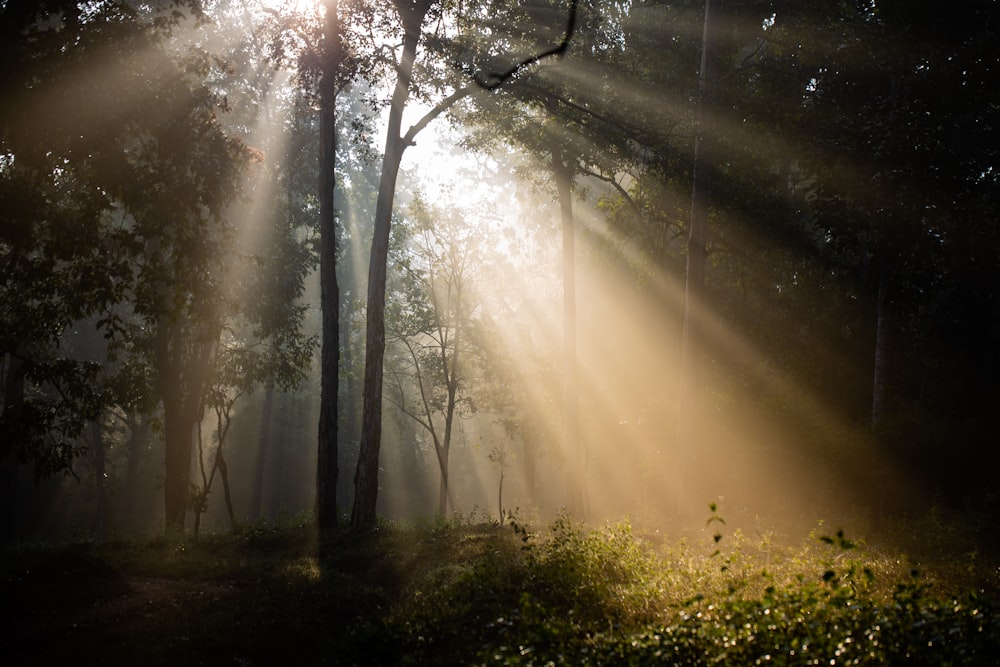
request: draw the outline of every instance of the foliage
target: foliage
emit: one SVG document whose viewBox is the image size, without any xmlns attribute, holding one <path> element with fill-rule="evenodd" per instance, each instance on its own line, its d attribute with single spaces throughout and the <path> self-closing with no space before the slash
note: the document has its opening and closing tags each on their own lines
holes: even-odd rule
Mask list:
<svg viewBox="0 0 1000 667">
<path fill-rule="evenodd" d="M 252 659 L 322 665 L 331 659 L 396 664 L 750 664 L 985 665 L 1000 645 L 996 582 L 983 577 L 935 579 L 936 562 L 917 573 L 901 553 L 878 553 L 837 534 L 790 546 L 734 535 L 700 545 L 656 534 L 637 535 L 627 523 L 592 528 L 558 517 L 544 530 L 521 524 L 472 523 L 462 516 L 415 528 L 384 523 L 366 535 L 330 534 L 321 559 L 309 516 L 298 516 L 278 525 L 255 523 L 227 535 L 55 546 L 23 545 L 0 553 L 5 572 L 2 633 L 20 632 L 13 654 L 32 648 L 35 658 L 113 661 L 145 657 L 160 665 L 181 657 L 212 662 Z M 89 630 L 64 632 L 59 643 L 32 644 L 43 635 L 81 623 Z"/>
</svg>

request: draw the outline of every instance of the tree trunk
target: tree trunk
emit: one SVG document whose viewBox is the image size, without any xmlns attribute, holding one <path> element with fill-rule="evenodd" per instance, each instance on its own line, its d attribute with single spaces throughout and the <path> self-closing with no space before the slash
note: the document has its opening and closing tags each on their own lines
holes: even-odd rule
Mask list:
<svg viewBox="0 0 1000 667">
<path fill-rule="evenodd" d="M 878 263 L 878 285 L 876 301 L 876 327 L 874 351 L 872 403 L 871 407 L 871 428 L 876 429 L 879 425 L 884 414 L 887 391 L 887 360 L 891 335 L 892 321 L 892 306 L 889 297 L 891 273 L 890 263 L 883 254 Z"/>
<path fill-rule="evenodd" d="M 258 448 L 250 513 L 251 519 L 257 519 L 263 517 L 263 499 L 265 476 L 267 468 L 267 461 L 273 430 L 271 425 L 274 409 L 274 386 L 267 386 L 258 432 Z"/>
<path fill-rule="evenodd" d="M 452 345 L 452 355 L 449 363 L 443 330 L 438 330 L 441 342 L 441 355 L 447 389 L 447 399 L 445 415 L 445 427 L 443 441 L 442 477 L 439 499 L 439 513 L 444 517 L 448 514 L 449 491 L 449 463 L 459 382 L 459 365 L 460 349 L 462 338 L 462 293 L 461 284 L 456 284 L 455 289 L 455 304 L 448 303 L 444 305 L 446 310 L 452 310 L 455 314 L 453 325 L 455 330 Z"/>
<path fill-rule="evenodd" d="M 701 409 L 702 353 L 701 339 L 703 334 L 704 302 L 704 281 L 709 214 L 711 175 L 714 164 L 712 129 L 709 122 L 712 86 L 714 82 L 714 60 L 717 43 L 717 32 L 714 26 L 713 5 L 718 5 L 718 0 L 706 0 L 703 29 L 703 45 L 700 68 L 699 87 L 700 96 L 694 153 L 691 218 L 688 232 L 684 306 L 682 332 L 676 449 L 672 474 L 678 514 L 682 514 L 686 491 L 685 478 L 689 474 L 699 441 L 698 413 Z"/>
<path fill-rule="evenodd" d="M 502 526 L 504 522 L 503 497 L 503 487 L 505 475 L 505 467 L 503 463 L 501 463 L 498 487 L 498 512 L 499 522 Z"/>
<path fill-rule="evenodd" d="M 221 480 L 223 485 L 224 499 L 231 530 L 236 530 L 236 519 L 232 500 L 228 474 L 228 466 L 222 453 L 222 445 L 220 441 L 217 451 L 215 465 L 219 471 Z"/>
<path fill-rule="evenodd" d="M 129 531 L 135 532 L 139 531 L 137 507 L 139 503 L 138 496 L 138 486 L 140 463 L 142 456 L 142 450 L 149 440 L 151 425 L 150 419 L 133 414 L 127 416 L 126 422 L 129 429 L 129 436 L 124 501 L 125 514 L 124 523 Z"/>
<path fill-rule="evenodd" d="M 575 258 L 575 235 L 572 202 L 572 185 L 573 175 L 563 153 L 558 150 L 553 150 L 553 171 L 556 182 L 561 216 L 564 302 L 563 397 L 564 446 L 570 511 L 580 519 L 585 518 L 586 506 L 586 496 L 583 469 L 585 454 L 580 436 L 577 355 Z"/>
<path fill-rule="evenodd" d="M 343 411 L 343 437 L 348 447 L 337 449 L 341 462 L 356 460 L 356 443 L 360 442 L 361 422 L 361 384 L 358 380 L 358 373 L 354 372 L 356 368 L 356 357 L 358 351 L 352 343 L 349 335 L 342 329 L 341 335 L 344 342 L 343 352 L 344 356 L 343 363 L 345 369 L 350 369 L 345 380 L 345 397 Z M 352 484 L 338 484 L 338 506 L 347 507 L 351 506 L 353 489 Z M 350 306 L 348 305 L 342 322 L 351 320 Z"/>
<path fill-rule="evenodd" d="M 98 540 L 104 540 L 107 535 L 108 518 L 106 461 L 104 435 L 102 426 L 99 421 L 95 421 L 90 424 L 91 433 L 90 444 L 95 466 L 95 488 L 96 498 L 94 519 L 92 528 Z"/>
<path fill-rule="evenodd" d="M 523 468 L 525 489 L 527 496 L 529 506 L 533 508 L 537 508 L 539 504 L 537 485 L 537 467 L 538 447 L 535 440 L 535 436 L 526 430 L 522 434 L 522 438 L 524 453 Z"/>
<path fill-rule="evenodd" d="M 0 544 L 9 544 L 15 542 L 17 530 L 17 495 L 19 464 L 16 442 L 0 443 Z M 2 415 L 5 422 L 16 427 L 21 417 L 24 399 L 24 390 L 25 368 L 24 361 L 12 354 L 6 355 L 5 374 L 3 378 L 3 410 Z"/>
<path fill-rule="evenodd" d="M 406 146 L 401 135 L 402 115 L 407 101 L 422 22 L 431 4 L 429 0 L 418 0 L 409 8 L 397 5 L 404 31 L 402 55 L 397 70 L 397 79 L 391 102 L 375 217 L 368 279 L 365 367 L 363 397 L 362 435 L 355 479 L 355 496 L 351 519 L 352 529 L 365 530 L 375 526 L 378 488 L 378 474 L 382 410 L 382 389 L 385 340 L 385 297 L 388 247 L 394 198 L 399 165 Z"/>
<path fill-rule="evenodd" d="M 180 321 L 166 321 L 165 317 L 157 323 L 157 359 L 158 389 L 163 407 L 163 421 L 165 452 L 164 496 L 165 502 L 165 526 L 167 532 L 183 533 L 189 503 L 191 462 L 195 429 L 202 415 L 201 405 L 213 349 L 218 340 L 218 331 L 207 331 L 199 341 L 187 341 L 182 339 L 195 334 L 185 331 Z"/>
<path fill-rule="evenodd" d="M 165 465 L 164 489 L 165 511 L 165 521 L 167 532 L 183 533 L 185 518 L 189 502 L 190 474 L 192 455 L 192 444 L 194 421 L 187 418 L 183 403 L 179 396 L 163 396 L 164 417 Z M 171 393 L 179 393 L 179 388 L 173 388 Z"/>
<path fill-rule="evenodd" d="M 439 454 L 440 476 L 438 507 L 438 515 L 443 518 L 448 516 L 449 476 L 449 472 L 448 468 L 449 464 L 450 452 L 447 446 L 444 446 Z"/>
<path fill-rule="evenodd" d="M 338 0 L 327 0 L 324 37 L 325 47 L 321 86 L 320 137 L 320 243 L 322 330 L 321 401 L 318 434 L 316 495 L 316 522 L 320 531 L 328 531 L 336 526 L 338 519 L 337 493 L 338 465 L 338 406 L 340 342 L 339 337 L 339 289 L 336 272 L 336 217 L 334 204 L 336 143 L 335 109 L 336 97 L 336 79 L 342 56 L 338 18 Z"/>
</svg>

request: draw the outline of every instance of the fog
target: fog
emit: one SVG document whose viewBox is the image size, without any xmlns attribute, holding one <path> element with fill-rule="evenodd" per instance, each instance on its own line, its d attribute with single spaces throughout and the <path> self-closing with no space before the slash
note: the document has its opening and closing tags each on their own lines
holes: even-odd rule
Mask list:
<svg viewBox="0 0 1000 667">
<path fill-rule="evenodd" d="M 801 28 L 773 15 L 735 17 L 721 52 L 744 59 L 708 98 L 698 85 L 701 18 L 679 10 L 638 7 L 607 19 L 606 31 L 564 57 L 533 66 L 521 87 L 469 94 L 407 145 L 396 190 L 389 255 L 378 515 L 387 522 L 421 523 L 445 514 L 477 521 L 544 520 L 565 512 L 595 524 L 625 518 L 651 532 L 701 529 L 714 503 L 731 527 L 797 536 L 826 521 L 875 538 L 890 520 L 941 510 L 958 513 L 996 501 L 989 461 L 995 436 L 995 268 L 981 268 L 998 246 L 989 221 L 996 210 L 996 175 L 987 156 L 969 168 L 957 136 L 913 124 L 914 143 L 926 142 L 927 168 L 878 144 L 907 145 L 906 130 L 881 129 L 831 137 L 833 129 L 865 114 L 834 64 L 776 81 L 767 80 L 774 31 Z M 267 3 L 254 15 L 211 2 L 214 23 L 179 27 L 167 52 L 211 52 L 204 65 L 206 120 L 245 149 L 245 163 L 224 204 L 166 189 L 167 177 L 140 180 L 149 163 L 135 160 L 155 132 L 130 113 L 111 129 L 112 106 L 158 108 L 165 128 L 182 106 L 101 96 L 102 86 L 152 87 L 157 51 L 141 52 L 127 68 L 99 57 L 68 92 L 56 78 L 18 103 L 0 154 L 5 193 L 17 191 L 21 171 L 43 174 L 68 210 L 108 200 L 93 216 L 97 239 L 134 233 L 136 248 L 114 285 L 136 284 L 82 313 L 59 310 L 54 347 L 38 358 L 94 362 L 103 381 L 132 364 L 152 378 L 154 333 L 213 309 L 226 317 L 176 335 L 172 348 L 210 346 L 222 371 L 193 423 L 189 525 L 200 509 L 199 531 L 222 531 L 256 522 L 312 522 L 316 495 L 321 323 L 317 217 L 318 73 L 294 58 L 319 36 L 317 8 Z M 162 381 L 132 388 L 68 438 L 72 460 L 45 477 L 25 446 L 17 458 L 15 534 L 26 540 L 160 534 L 164 528 L 165 410 Z M 337 100 L 337 269 L 340 289 L 339 510 L 349 516 L 361 441 L 369 256 L 392 77 L 379 61 L 344 85 Z M 697 136 L 705 141 L 711 175 L 701 296 L 690 297 Z M 468 64 L 448 69 L 428 47 L 422 85 L 404 114 L 404 130 L 433 109 Z M 41 115 L 36 128 L 17 124 L 68 99 L 83 105 L 76 126 L 84 149 L 49 138 Z M 12 278 L 4 286 L 5 311 L 35 313 L 46 300 Z M 5 386 L 36 341 L 11 324 L 13 342 L 3 350 Z M 181 183 L 214 186 L 220 172 L 197 173 L 196 156 L 170 167 Z M 73 253 L 38 243 L 22 257 L 53 256 L 53 274 L 76 267 Z M 248 43 L 242 25 L 263 26 L 283 12 L 301 22 L 299 32 L 256 32 Z M 914 110 L 928 104 L 919 75 L 900 66 Z M 28 375 L 28 399 L 57 396 L 64 385 Z M 73 278 L 52 303 L 89 299 L 86 280 Z M 170 261 L 179 288 L 167 299 L 168 280 L 140 283 Z M 11 266 L 22 260 L 17 240 L 0 239 Z M 119 145 L 124 176 L 100 160 Z M 571 200 L 559 202 L 559 169 L 568 170 Z M 202 368 L 191 362 L 178 386 L 193 387 Z M 671 34 L 669 58 L 647 45 Z M 567 223 L 575 242 L 569 266 L 564 253 Z M 26 228 L 41 228 L 44 215 L 31 208 Z M 167 316 L 142 299 L 185 309 Z M 956 164 L 973 171 L 935 181 Z M 149 203 L 131 189 L 159 192 Z M 441 35 L 460 24 L 440 19 Z"/>
</svg>

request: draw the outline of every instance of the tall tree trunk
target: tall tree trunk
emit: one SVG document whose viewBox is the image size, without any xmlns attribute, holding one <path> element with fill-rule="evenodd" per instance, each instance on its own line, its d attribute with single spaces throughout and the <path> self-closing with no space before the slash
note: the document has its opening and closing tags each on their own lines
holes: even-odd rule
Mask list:
<svg viewBox="0 0 1000 667">
<path fill-rule="evenodd" d="M 688 232 L 684 306 L 682 331 L 676 448 L 672 473 L 678 514 L 682 514 L 686 491 L 685 478 L 690 473 L 699 441 L 698 417 L 701 406 L 703 320 L 705 316 L 704 283 L 709 214 L 711 178 L 714 162 L 710 106 L 714 81 L 714 61 L 717 44 L 714 11 L 719 6 L 719 0 L 705 0 L 703 42 L 699 81 L 699 104 L 694 153 L 691 218 Z"/>
<path fill-rule="evenodd" d="M 351 519 L 352 529 L 365 530 L 375 526 L 378 488 L 378 473 L 382 411 L 382 390 L 385 341 L 385 297 L 388 247 L 394 198 L 399 166 L 406 145 L 401 135 L 402 116 L 408 97 L 422 21 L 431 5 L 431 0 L 417 0 L 408 7 L 398 2 L 397 7 L 404 30 L 402 55 L 397 69 L 397 78 L 391 102 L 375 217 L 368 281 L 365 364 L 361 442 L 355 480 L 355 495 Z"/>
<path fill-rule="evenodd" d="M 320 92 L 321 100 L 320 123 L 320 243 L 322 330 L 321 399 L 318 437 L 316 493 L 316 522 L 320 531 L 327 531 L 335 527 L 338 521 L 337 482 L 339 473 L 338 458 L 338 404 L 340 344 L 339 315 L 339 289 L 336 272 L 336 216 L 334 206 L 336 142 L 335 112 L 337 77 L 342 56 L 338 18 L 338 0 L 327 0 L 324 36 L 324 60 Z"/>
<path fill-rule="evenodd" d="M 343 349 L 344 357 L 343 363 L 345 369 L 350 369 L 345 380 L 345 391 L 343 411 L 343 439 L 348 445 L 344 448 L 339 448 L 338 453 L 341 461 L 354 461 L 356 454 L 356 444 L 360 439 L 361 422 L 360 401 L 360 384 L 357 379 L 357 373 L 353 372 L 355 365 L 355 351 L 349 336 L 342 330 Z M 338 505 L 344 507 L 351 506 L 353 486 L 349 484 L 338 484 Z M 345 312 L 345 318 L 350 319 L 350 315 Z"/>
<path fill-rule="evenodd" d="M 568 476 L 569 508 L 577 517 L 584 518 L 586 511 L 586 494 L 583 470 L 585 453 L 580 435 L 577 355 L 575 255 L 575 234 L 572 201 L 572 184 L 573 176 L 565 154 L 558 150 L 553 150 L 553 170 L 556 182 L 561 216 L 562 238 L 562 259 L 564 316 L 563 321 L 564 342 L 563 351 L 563 413 L 566 468 Z"/>
</svg>

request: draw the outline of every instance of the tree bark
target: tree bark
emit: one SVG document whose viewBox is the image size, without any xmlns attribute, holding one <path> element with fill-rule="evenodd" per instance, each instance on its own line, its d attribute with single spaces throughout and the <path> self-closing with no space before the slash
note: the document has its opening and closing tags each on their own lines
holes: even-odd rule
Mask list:
<svg viewBox="0 0 1000 667">
<path fill-rule="evenodd" d="M 397 78 L 391 102 L 375 217 L 368 279 L 365 367 L 363 398 L 362 434 L 355 480 L 355 495 L 350 524 L 354 530 L 368 530 L 375 525 L 378 488 L 378 474 L 382 410 L 382 389 L 385 342 L 385 296 L 388 247 L 394 198 L 399 166 L 406 143 L 401 135 L 402 116 L 408 97 L 421 26 L 432 0 L 417 0 L 408 7 L 398 2 L 397 7 L 404 30 L 402 52 L 397 71 Z"/>
<path fill-rule="evenodd" d="M 327 0 L 324 39 L 324 61 L 320 92 L 321 100 L 320 123 L 320 270 L 322 319 L 321 398 L 318 438 L 316 492 L 316 522 L 320 531 L 327 531 L 335 527 L 338 521 L 337 486 L 339 472 L 338 459 L 338 402 L 340 349 L 339 294 L 336 271 L 336 216 L 334 207 L 336 140 L 335 112 L 337 76 L 342 58 L 342 49 L 338 19 L 338 0 Z"/>
</svg>

